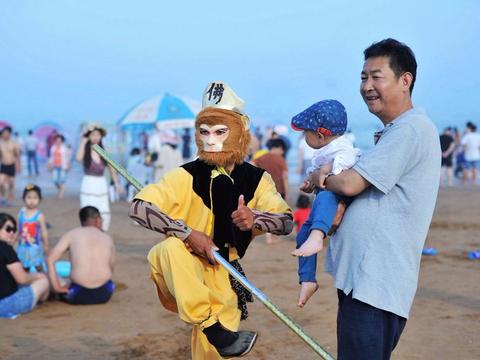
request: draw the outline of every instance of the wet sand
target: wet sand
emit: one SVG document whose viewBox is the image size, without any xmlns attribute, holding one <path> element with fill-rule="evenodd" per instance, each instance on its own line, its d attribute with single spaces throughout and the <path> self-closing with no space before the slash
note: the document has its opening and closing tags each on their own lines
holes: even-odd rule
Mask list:
<svg viewBox="0 0 480 360">
<path fill-rule="evenodd" d="M 113 204 L 112 224 L 110 232 L 116 243 L 117 257 L 114 279 L 119 288 L 107 305 L 73 306 L 50 300 L 33 311 L 14 320 L 0 319 L 0 359 L 17 360 L 30 358 L 41 359 L 190 359 L 190 327 L 179 320 L 176 315 L 163 309 L 159 303 L 149 277 L 146 253 L 159 240 L 159 236 L 133 224 L 127 217 L 128 205 L 122 202 Z M 480 359 L 480 261 L 467 260 L 467 252 L 480 246 L 480 193 L 478 188 L 441 189 L 428 239 L 440 250 L 439 256 L 422 258 L 419 287 L 410 318 L 392 359 Z M 263 236 L 254 241 L 242 263 L 249 279 L 264 292 L 286 313 L 297 321 L 307 332 L 332 353 L 336 354 L 336 293 L 329 276 L 319 272 L 320 288 L 303 310 L 296 307 L 297 290 L 296 260 L 288 254 L 294 247 L 293 234 L 276 245 L 266 245 Z M 250 307 L 250 318 L 242 324 L 242 328 L 258 330 L 260 337 L 248 359 L 314 359 L 318 358 L 303 342 L 257 300 Z M 78 198 L 71 196 L 62 200 L 46 198 L 41 207 L 51 225 L 50 236 L 52 243 L 56 242 L 61 234 L 77 224 Z M 15 208 L 1 209 L 16 214 L 20 205 L 17 199 Z M 318 263 L 323 264 L 323 254 Z"/>
</svg>

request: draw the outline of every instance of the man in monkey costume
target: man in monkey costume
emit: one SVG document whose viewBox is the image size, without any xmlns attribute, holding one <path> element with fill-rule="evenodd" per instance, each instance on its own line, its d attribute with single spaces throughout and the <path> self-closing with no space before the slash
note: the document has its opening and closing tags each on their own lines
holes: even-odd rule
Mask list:
<svg viewBox="0 0 480 360">
<path fill-rule="evenodd" d="M 192 358 L 196 360 L 229 358 L 246 355 L 254 345 L 258 334 L 251 331 L 238 331 L 240 320 L 247 317 L 246 301 L 253 301 L 251 294 L 229 275 L 225 268 L 216 263 L 212 251 L 217 251 L 242 273 L 238 260 L 243 257 L 252 238 L 261 233 L 268 232 L 281 235 L 290 233 L 293 225 L 291 211 L 276 189 L 270 175 L 263 170 L 244 162 L 250 138 L 249 119 L 243 112 L 244 103 L 226 83 L 219 81 L 209 83 L 203 94 L 203 106 L 195 121 L 195 136 L 199 158 L 169 172 L 157 183 L 148 185 L 136 195 L 130 209 L 130 217 L 145 227 L 163 234 L 167 237 L 151 249 L 148 258 L 151 268 L 151 277 L 155 283 L 160 301 L 166 309 L 177 312 L 182 320 L 193 325 L 192 340 Z"/>
</svg>

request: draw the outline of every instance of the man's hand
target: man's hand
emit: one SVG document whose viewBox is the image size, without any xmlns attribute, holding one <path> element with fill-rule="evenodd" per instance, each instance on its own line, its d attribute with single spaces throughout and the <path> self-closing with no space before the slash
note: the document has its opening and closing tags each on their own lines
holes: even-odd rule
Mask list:
<svg viewBox="0 0 480 360">
<path fill-rule="evenodd" d="M 325 181 L 327 176 L 328 175 L 321 172 L 318 175 L 318 179 L 319 187 L 322 189 L 326 189 Z"/>
<path fill-rule="evenodd" d="M 65 286 L 62 286 L 58 288 L 54 289 L 55 293 L 61 294 L 62 293 L 66 293 L 64 294 L 68 293 L 69 287 L 68 285 L 63 285 Z"/>
<path fill-rule="evenodd" d="M 299 188 L 299 190 L 304 192 L 307 193 L 311 193 L 314 191 L 315 187 L 314 183 L 308 178 L 304 179 L 303 183 Z"/>
<path fill-rule="evenodd" d="M 232 221 L 240 230 L 244 231 L 248 231 L 252 229 L 254 221 L 253 211 L 245 205 L 244 196 L 240 194 L 238 201 L 238 205 L 237 210 L 231 213 Z"/>
<path fill-rule="evenodd" d="M 192 229 L 190 235 L 186 238 L 184 242 L 188 245 L 195 254 L 204 258 L 208 260 L 210 264 L 215 265 L 218 264 L 213 254 L 213 251 L 217 251 L 218 249 L 210 237 L 203 233 Z"/>
<path fill-rule="evenodd" d="M 314 171 L 311 175 L 311 180 L 314 184 L 316 186 L 320 188 L 325 188 L 325 186 L 324 182 L 327 174 L 331 172 L 332 170 L 332 163 L 330 163 L 320 167 L 320 168 Z"/>
<path fill-rule="evenodd" d="M 334 219 L 333 220 L 331 228 L 329 230 L 328 235 L 330 236 L 334 234 L 340 225 L 346 210 L 346 205 L 344 201 L 339 201 Z"/>
<path fill-rule="evenodd" d="M 339 201 L 337 208 L 337 211 L 333 220 L 332 225 L 338 227 L 340 224 L 342 220 L 346 209 L 346 205 L 344 201 Z"/>
</svg>

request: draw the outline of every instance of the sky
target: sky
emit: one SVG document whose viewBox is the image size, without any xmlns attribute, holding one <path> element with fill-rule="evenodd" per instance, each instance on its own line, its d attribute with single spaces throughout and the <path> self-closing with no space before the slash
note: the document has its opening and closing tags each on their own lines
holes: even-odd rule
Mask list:
<svg viewBox="0 0 480 360">
<path fill-rule="evenodd" d="M 359 94 L 360 74 L 363 64 L 363 50 L 374 42 L 391 36 L 409 45 L 416 54 L 418 71 L 413 97 L 414 104 L 425 109 L 439 128 L 449 125 L 463 126 L 469 120 L 480 124 L 480 45 L 480 2 L 475 0 L 377 1 L 250 1 L 235 2 L 217 1 L 110 1 L 32 0 L 14 1 L 0 0 L 0 120 L 8 121 L 21 131 L 41 122 L 53 121 L 66 126 L 92 120 L 113 124 L 136 103 L 165 92 L 200 100 L 201 93 L 210 80 L 225 80 L 243 100 L 254 125 L 288 124 L 292 116 L 319 100 L 333 98 L 342 102 L 347 110 L 350 127 L 363 142 L 370 141 L 372 131 L 381 127 L 379 120 L 369 113 Z"/>
</svg>

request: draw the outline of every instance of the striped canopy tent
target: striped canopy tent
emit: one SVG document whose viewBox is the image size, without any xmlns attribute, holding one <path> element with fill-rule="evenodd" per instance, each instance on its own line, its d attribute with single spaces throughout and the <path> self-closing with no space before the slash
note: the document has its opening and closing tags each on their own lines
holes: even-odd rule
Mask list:
<svg viewBox="0 0 480 360">
<path fill-rule="evenodd" d="M 155 127 L 162 129 L 176 129 L 193 127 L 196 114 L 200 109 L 201 105 L 195 101 L 187 98 L 178 97 L 165 93 L 165 94 L 156 96 L 146 100 L 136 105 L 131 109 L 119 120 L 118 125 L 124 130 L 130 130 L 134 129 L 149 130 Z"/>
</svg>

